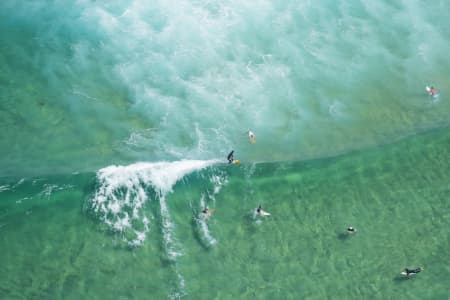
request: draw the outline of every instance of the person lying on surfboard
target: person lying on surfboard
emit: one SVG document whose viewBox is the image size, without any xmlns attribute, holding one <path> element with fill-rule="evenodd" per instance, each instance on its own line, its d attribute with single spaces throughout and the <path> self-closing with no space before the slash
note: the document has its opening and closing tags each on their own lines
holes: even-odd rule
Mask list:
<svg viewBox="0 0 450 300">
<path fill-rule="evenodd" d="M 402 275 L 409 276 L 414 275 L 422 271 L 424 269 L 421 267 L 419 267 L 414 269 L 404 268 L 404 272 L 403 270 Z"/>
<path fill-rule="evenodd" d="M 347 232 L 351 234 L 356 232 L 357 231 L 356 228 L 354 228 L 350 226 L 350 227 L 347 228 Z"/>
<path fill-rule="evenodd" d="M 436 90 L 433 86 L 429 86 L 427 89 L 428 93 L 432 96 L 433 96 L 437 95 L 437 91 Z"/>
<path fill-rule="evenodd" d="M 430 94 L 433 95 L 437 94 L 437 93 L 436 89 L 432 86 L 430 86 Z"/>
<path fill-rule="evenodd" d="M 214 209 L 210 209 L 207 207 L 206 206 L 204 210 L 202 210 L 202 213 L 206 216 L 210 216 L 214 211 Z"/>
<path fill-rule="evenodd" d="M 267 216 L 271 214 L 267 212 L 263 210 L 262 211 L 261 205 L 259 205 L 256 211 L 258 214 L 258 215 L 263 216 Z"/>
</svg>

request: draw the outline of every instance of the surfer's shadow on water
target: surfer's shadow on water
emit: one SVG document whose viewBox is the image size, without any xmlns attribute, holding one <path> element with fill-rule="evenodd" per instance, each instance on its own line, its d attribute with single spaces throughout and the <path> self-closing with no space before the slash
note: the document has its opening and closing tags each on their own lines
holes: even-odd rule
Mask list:
<svg viewBox="0 0 450 300">
<path fill-rule="evenodd" d="M 412 280 L 413 277 L 401 275 L 397 275 L 391 280 L 395 283 L 399 284 L 403 282 L 407 282 L 411 280 Z"/>
<path fill-rule="evenodd" d="M 336 236 L 339 240 L 344 241 L 348 240 L 350 238 L 350 234 L 342 232 L 336 232 Z"/>
<path fill-rule="evenodd" d="M 209 251 L 212 247 L 218 243 L 218 242 L 211 234 L 209 229 L 209 225 L 212 220 L 210 220 L 211 215 L 206 215 L 202 212 L 194 208 L 190 202 L 190 207 L 192 212 L 191 227 L 194 238 L 200 245 L 203 249 Z"/>
<path fill-rule="evenodd" d="M 204 240 L 202 235 L 201 234 L 198 217 L 194 215 L 191 219 L 191 225 L 192 233 L 194 238 L 204 251 L 211 251 L 212 247 L 211 248 L 211 244 Z"/>
<path fill-rule="evenodd" d="M 356 237 L 359 234 L 355 231 L 357 230 L 352 231 L 346 230 L 348 231 L 337 231 L 335 232 L 336 236 L 336 238 L 342 241 L 347 241 L 352 239 Z M 348 227 L 351 228 L 353 227 Z"/>
<path fill-rule="evenodd" d="M 409 107 L 411 106 L 423 108 L 424 107 L 430 108 L 440 103 L 441 101 L 439 93 L 433 96 L 429 95 L 424 96 L 423 94 L 414 93 L 416 94 L 410 94 L 408 98 L 409 99 L 404 99 L 408 102 L 405 102 L 408 108 Z M 413 100 L 412 102 L 409 100 Z"/>
</svg>

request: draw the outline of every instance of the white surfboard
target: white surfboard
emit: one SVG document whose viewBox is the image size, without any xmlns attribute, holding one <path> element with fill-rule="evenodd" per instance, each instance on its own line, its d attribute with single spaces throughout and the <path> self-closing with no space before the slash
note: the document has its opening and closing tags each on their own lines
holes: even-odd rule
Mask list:
<svg viewBox="0 0 450 300">
<path fill-rule="evenodd" d="M 403 271 L 402 273 L 401 271 L 401 275 L 406 276 L 410 276 L 418 274 L 416 273 L 409 273 L 409 274 Z"/>
<path fill-rule="evenodd" d="M 271 214 L 261 209 L 260 212 L 257 212 L 258 215 L 263 216 L 270 216 Z"/>
</svg>

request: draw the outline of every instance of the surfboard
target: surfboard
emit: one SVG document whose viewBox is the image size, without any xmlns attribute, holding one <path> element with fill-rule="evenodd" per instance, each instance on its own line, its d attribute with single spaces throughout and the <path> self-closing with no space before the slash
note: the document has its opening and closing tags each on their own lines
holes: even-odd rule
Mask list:
<svg viewBox="0 0 450 300">
<path fill-rule="evenodd" d="M 240 160 L 236 159 L 238 160 L 234 160 L 233 163 L 234 164 L 239 164 L 240 162 Z"/>
<path fill-rule="evenodd" d="M 261 210 L 258 214 L 258 215 L 263 216 L 270 216 L 271 214 L 263 210 Z"/>
<path fill-rule="evenodd" d="M 403 271 L 402 273 L 401 271 L 401 275 L 403 276 L 407 276 L 408 277 L 418 274 L 416 273 L 409 273 L 409 274 Z"/>
<path fill-rule="evenodd" d="M 409 273 L 409 274 L 403 271 L 402 273 L 401 271 L 401 275 L 405 276 L 409 276 L 407 277 L 412 276 L 418 274 L 416 273 Z"/>
</svg>

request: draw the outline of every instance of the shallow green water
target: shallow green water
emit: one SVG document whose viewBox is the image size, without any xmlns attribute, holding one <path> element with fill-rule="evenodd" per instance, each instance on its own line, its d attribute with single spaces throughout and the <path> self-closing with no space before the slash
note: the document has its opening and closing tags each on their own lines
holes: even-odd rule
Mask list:
<svg viewBox="0 0 450 300">
<path fill-rule="evenodd" d="M 450 83 L 450 1 L 310 1 L 258 0 L 247 3 L 233 0 L 75 1 L 25 1 L 5 0 L 0 2 L 0 293 L 0 299 L 430 299 L 447 299 L 450 279 L 449 229 L 450 103 L 446 94 Z M 398 277 L 400 267 L 421 265 L 426 269 L 410 281 Z M 254 209 L 260 204 L 273 215 L 262 220 L 254 216 Z M 225 165 L 224 159 L 232 148 L 241 165 Z M 217 209 L 208 221 L 198 215 L 205 206 Z M 426 85 L 435 85 L 440 95 L 432 98 L 424 91 Z M 256 144 L 249 143 L 245 133 L 250 129 L 256 133 Z M 344 234 L 346 226 L 354 226 L 359 231 L 351 237 Z"/>
<path fill-rule="evenodd" d="M 95 174 L 85 174 L 25 180 L 16 187 L 4 187 L 2 193 L 0 241 L 2 252 L 0 262 L 3 268 L 0 293 L 4 299 L 157 299 L 184 295 L 186 299 L 369 299 L 446 299 L 448 295 L 448 282 L 450 271 L 445 264 L 448 260 L 450 213 L 448 199 L 450 188 L 446 178 L 450 165 L 450 133 L 447 129 L 406 139 L 395 144 L 333 158 L 304 162 L 230 166 L 217 166 L 187 175 L 166 198 L 173 227 L 171 231 L 172 247 L 183 255 L 169 258 L 161 223 L 161 213 L 157 199 L 150 199 L 143 208 L 150 219 L 150 230 L 144 243 L 136 248 L 127 246 L 120 233 L 113 233 L 93 216 L 89 207 L 95 188 Z M 213 195 L 208 179 L 212 174 L 218 174 L 227 181 L 213 198 L 206 195 L 204 202 L 217 210 L 206 223 L 210 240 L 193 218 L 200 207 L 201 193 Z M 398 278 L 401 267 L 422 265 L 426 270 L 412 279 Z M 255 218 L 252 210 L 259 204 L 273 215 L 263 219 Z M 352 236 L 344 235 L 345 229 L 350 224 L 359 231 Z M 210 238 L 217 240 L 212 246 Z"/>
</svg>

